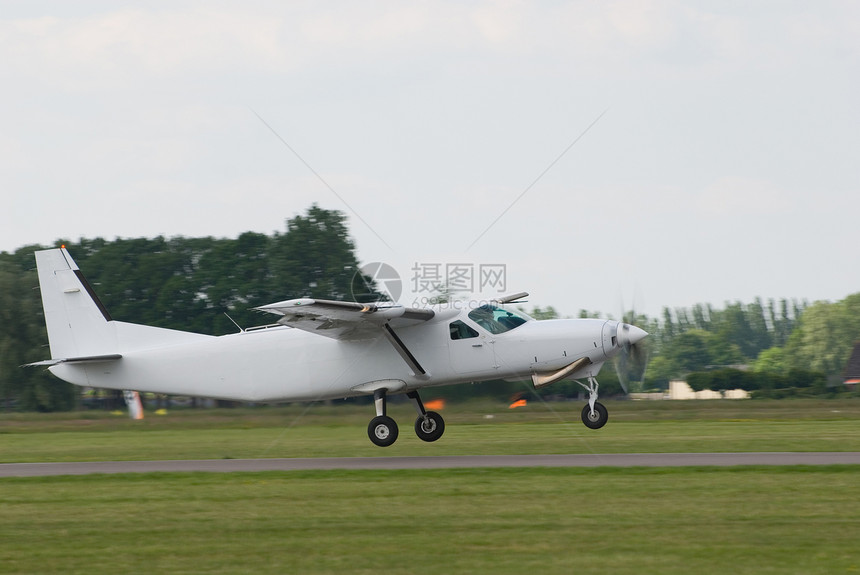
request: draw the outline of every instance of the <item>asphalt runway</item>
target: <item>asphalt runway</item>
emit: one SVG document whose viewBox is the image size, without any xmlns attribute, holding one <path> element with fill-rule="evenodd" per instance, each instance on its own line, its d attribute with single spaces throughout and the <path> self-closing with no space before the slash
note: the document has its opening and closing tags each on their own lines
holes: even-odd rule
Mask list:
<svg viewBox="0 0 860 575">
<path fill-rule="evenodd" d="M 654 454 L 587 454 L 397 457 L 249 459 L 79 462 L 49 463 L 12 463 L 0 464 L 0 477 L 14 477 L 165 472 L 234 472 L 324 470 L 368 470 L 484 468 L 549 467 L 632 467 L 735 466 L 766 465 L 771 466 L 860 464 L 860 452 L 769 452 L 765 453 L 676 453 Z"/>
</svg>

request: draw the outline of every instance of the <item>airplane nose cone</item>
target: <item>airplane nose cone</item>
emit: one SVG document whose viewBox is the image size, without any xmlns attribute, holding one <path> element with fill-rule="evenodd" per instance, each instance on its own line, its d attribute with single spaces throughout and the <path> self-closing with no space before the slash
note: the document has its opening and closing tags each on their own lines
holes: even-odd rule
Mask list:
<svg viewBox="0 0 860 575">
<path fill-rule="evenodd" d="M 648 333 L 642 329 L 628 324 L 622 324 L 618 332 L 618 342 L 620 346 L 625 347 L 634 345 L 646 337 Z"/>
</svg>

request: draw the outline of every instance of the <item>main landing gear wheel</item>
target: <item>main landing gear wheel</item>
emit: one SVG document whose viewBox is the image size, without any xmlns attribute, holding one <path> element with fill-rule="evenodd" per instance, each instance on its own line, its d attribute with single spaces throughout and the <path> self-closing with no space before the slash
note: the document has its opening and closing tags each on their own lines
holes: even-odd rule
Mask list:
<svg viewBox="0 0 860 575">
<path fill-rule="evenodd" d="M 439 413 L 426 410 L 417 391 L 411 391 L 406 396 L 414 401 L 418 416 L 414 426 L 416 434 L 420 439 L 426 442 L 432 442 L 437 440 L 443 435 L 445 426 L 443 418 Z"/>
<path fill-rule="evenodd" d="M 608 420 L 608 410 L 600 402 L 595 402 L 593 412 L 589 404 L 585 405 L 581 413 L 581 417 L 584 424 L 591 429 L 598 429 L 604 426 Z"/>
<path fill-rule="evenodd" d="M 415 423 L 415 431 L 417 436 L 422 440 L 426 442 L 432 442 L 437 440 L 443 435 L 445 426 L 443 418 L 438 412 L 428 411 L 423 416 L 419 415 Z"/>
<path fill-rule="evenodd" d="M 382 447 L 386 447 L 392 445 L 398 437 L 399 431 L 396 422 L 390 417 L 384 415 L 373 418 L 369 424 L 368 429 L 368 435 L 371 441 L 376 445 Z"/>
</svg>

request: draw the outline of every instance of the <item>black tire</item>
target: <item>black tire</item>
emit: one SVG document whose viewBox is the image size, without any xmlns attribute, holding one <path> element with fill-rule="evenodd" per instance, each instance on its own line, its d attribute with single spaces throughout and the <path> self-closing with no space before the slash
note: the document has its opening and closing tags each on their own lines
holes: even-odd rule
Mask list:
<svg viewBox="0 0 860 575">
<path fill-rule="evenodd" d="M 422 440 L 426 442 L 432 442 L 437 440 L 443 435 L 445 427 L 444 420 L 441 415 L 436 412 L 428 411 L 426 417 L 420 416 L 416 419 L 415 426 L 416 435 Z"/>
<path fill-rule="evenodd" d="M 584 424 L 591 429 L 598 429 L 604 426 L 608 420 L 608 410 L 601 403 L 596 402 L 594 406 L 594 412 L 592 415 L 590 407 L 587 403 L 582 410 L 581 417 Z"/>
<path fill-rule="evenodd" d="M 386 447 L 392 445 L 398 437 L 399 431 L 396 422 L 391 418 L 387 416 L 377 416 L 370 421 L 368 428 L 368 435 L 371 441 L 376 445 L 382 447 Z"/>
</svg>

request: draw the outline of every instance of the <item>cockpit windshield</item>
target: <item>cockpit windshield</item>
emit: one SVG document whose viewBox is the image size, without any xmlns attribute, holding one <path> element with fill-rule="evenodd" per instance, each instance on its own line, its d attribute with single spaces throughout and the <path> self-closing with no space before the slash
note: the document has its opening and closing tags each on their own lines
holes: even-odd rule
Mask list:
<svg viewBox="0 0 860 575">
<path fill-rule="evenodd" d="M 519 326 L 527 321 L 526 317 L 517 314 L 507 309 L 493 305 L 485 304 L 475 309 L 468 314 L 468 317 L 480 326 L 493 334 L 500 334 L 506 332 Z"/>
</svg>

